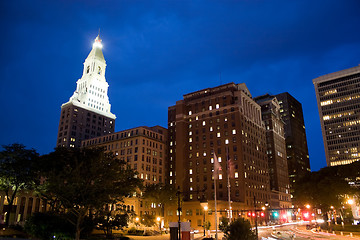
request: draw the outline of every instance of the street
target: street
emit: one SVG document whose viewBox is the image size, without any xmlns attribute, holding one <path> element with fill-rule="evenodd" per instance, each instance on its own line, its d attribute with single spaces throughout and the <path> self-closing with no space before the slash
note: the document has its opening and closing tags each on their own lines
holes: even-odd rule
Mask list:
<svg viewBox="0 0 360 240">
<path fill-rule="evenodd" d="M 342 236 L 324 232 L 318 232 L 307 230 L 297 225 L 283 225 L 285 226 L 274 227 L 276 228 L 270 227 L 259 228 L 259 238 L 262 239 L 281 239 L 285 240 L 300 239 L 351 239 L 353 240 L 356 239 L 360 239 L 359 237 Z"/>
</svg>

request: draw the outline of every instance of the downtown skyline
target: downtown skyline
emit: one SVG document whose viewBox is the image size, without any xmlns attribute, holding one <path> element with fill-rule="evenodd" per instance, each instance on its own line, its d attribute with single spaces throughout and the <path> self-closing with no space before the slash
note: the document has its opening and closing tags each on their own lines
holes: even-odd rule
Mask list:
<svg viewBox="0 0 360 240">
<path fill-rule="evenodd" d="M 277 1 L 270 3 L 263 1 L 231 1 L 227 2 L 183 1 L 107 1 L 105 5 L 95 1 L 51 1 L 15 1 L 0 3 L 3 30 L 1 70 L 4 74 L 0 84 L 0 90 L 2 111 L 0 144 L 5 145 L 18 142 L 43 154 L 50 152 L 56 145 L 56 138 L 60 115 L 60 106 L 69 100 L 76 87 L 76 81 L 81 77 L 84 61 L 99 30 L 104 45 L 103 52 L 107 64 L 106 77 L 109 84 L 109 98 L 112 112 L 117 115 L 115 131 L 142 126 L 167 126 L 167 108 L 175 104 L 184 94 L 230 82 L 245 83 L 254 97 L 268 93 L 273 94 L 288 92 L 302 104 L 304 113 L 311 168 L 315 171 L 326 166 L 324 150 L 314 87 L 311 80 L 321 75 L 356 66 L 360 63 L 360 34 L 356 29 L 360 22 L 358 11 L 360 3 L 356 1 L 307 1 L 297 2 Z"/>
</svg>

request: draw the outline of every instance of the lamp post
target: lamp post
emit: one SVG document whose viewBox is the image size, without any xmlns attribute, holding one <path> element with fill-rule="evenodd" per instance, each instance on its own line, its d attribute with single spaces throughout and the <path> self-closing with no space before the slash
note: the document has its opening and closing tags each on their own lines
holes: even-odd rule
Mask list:
<svg viewBox="0 0 360 240">
<path fill-rule="evenodd" d="M 206 213 L 207 209 L 208 211 L 208 207 L 206 204 L 204 207 L 204 217 L 203 221 L 204 233 L 204 237 L 206 235 L 205 231 L 206 232 L 205 222 L 206 218 L 205 219 L 206 215 L 205 217 Z"/>
<path fill-rule="evenodd" d="M 182 209 L 181 207 L 180 194 L 181 194 L 180 190 L 180 186 L 178 186 L 178 190 L 176 194 L 177 194 L 178 198 L 178 240 L 181 240 L 181 215 L 180 217 Z"/>
<path fill-rule="evenodd" d="M 256 203 L 255 194 L 253 198 L 254 202 L 254 206 L 255 218 L 255 231 L 256 237 L 258 240 L 258 233 L 257 218 L 256 207 Z"/>
<path fill-rule="evenodd" d="M 267 225 L 268 224 L 268 220 L 270 220 L 270 215 L 268 209 L 270 205 L 267 201 L 266 201 L 264 205 L 265 205 L 265 224 Z"/>
<path fill-rule="evenodd" d="M 159 227 L 160 234 L 162 235 L 161 226 L 161 218 L 159 217 L 157 217 L 157 220 Z"/>
</svg>

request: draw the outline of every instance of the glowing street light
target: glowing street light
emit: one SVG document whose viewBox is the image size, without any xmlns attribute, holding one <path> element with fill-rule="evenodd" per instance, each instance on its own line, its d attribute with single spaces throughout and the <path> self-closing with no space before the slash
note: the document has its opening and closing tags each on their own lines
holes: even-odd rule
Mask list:
<svg viewBox="0 0 360 240">
<path fill-rule="evenodd" d="M 353 205 L 354 204 L 354 200 L 352 199 L 348 199 L 347 202 L 349 205 Z"/>
<path fill-rule="evenodd" d="M 157 221 L 159 225 L 159 230 L 162 236 L 161 225 L 161 221 L 160 223 L 161 219 L 160 217 L 157 217 Z"/>
<path fill-rule="evenodd" d="M 312 208 L 311 207 L 308 203 L 305 207 L 308 209 Z"/>
<path fill-rule="evenodd" d="M 205 220 L 206 215 L 205 217 L 206 213 L 207 209 L 208 211 L 208 206 L 206 205 L 204 205 L 203 209 L 204 207 L 204 217 L 203 221 L 204 231 L 204 237 L 206 235 L 205 230 L 206 232 L 205 226 L 205 222 L 206 218 Z"/>
</svg>

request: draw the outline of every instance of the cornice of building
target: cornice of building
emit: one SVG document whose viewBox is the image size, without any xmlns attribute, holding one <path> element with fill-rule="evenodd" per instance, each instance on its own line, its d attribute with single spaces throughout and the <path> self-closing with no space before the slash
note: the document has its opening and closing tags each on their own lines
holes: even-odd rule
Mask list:
<svg viewBox="0 0 360 240">
<path fill-rule="evenodd" d="M 324 82 L 339 78 L 344 77 L 358 73 L 360 73 L 360 65 L 351 68 L 342 70 L 332 73 L 326 74 L 322 76 L 318 77 L 314 79 L 313 80 L 313 84 L 321 83 Z"/>
</svg>

